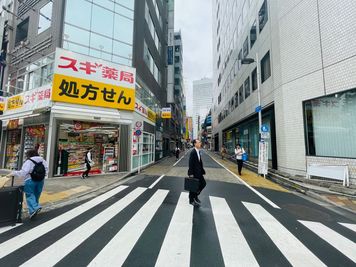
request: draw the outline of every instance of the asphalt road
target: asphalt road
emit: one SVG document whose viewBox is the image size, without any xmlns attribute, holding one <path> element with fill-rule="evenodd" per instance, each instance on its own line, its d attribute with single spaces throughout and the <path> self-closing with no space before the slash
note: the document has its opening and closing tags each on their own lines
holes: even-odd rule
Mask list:
<svg viewBox="0 0 356 267">
<path fill-rule="evenodd" d="M 188 155 L 173 166 L 161 166 L 162 173 L 138 175 L 124 184 L 91 200 L 41 214 L 33 221 L 27 222 L 10 230 L 0 227 L 0 266 L 122 266 L 291 266 L 356 266 L 356 217 L 346 217 L 291 193 L 265 189 L 248 187 L 204 153 L 202 157 L 207 173 L 207 186 L 200 196 L 202 203 L 201 207 L 194 207 L 188 204 L 188 193 L 184 191 L 183 182 L 187 171 Z"/>
</svg>

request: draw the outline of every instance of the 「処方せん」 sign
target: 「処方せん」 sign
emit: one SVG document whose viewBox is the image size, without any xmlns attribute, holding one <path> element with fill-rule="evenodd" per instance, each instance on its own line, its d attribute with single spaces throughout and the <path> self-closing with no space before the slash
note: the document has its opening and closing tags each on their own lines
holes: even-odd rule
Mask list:
<svg viewBox="0 0 356 267">
<path fill-rule="evenodd" d="M 57 48 L 56 55 L 54 75 L 52 91 L 52 100 L 58 102 L 63 102 L 84 105 L 97 106 L 127 110 L 135 110 L 135 69 L 130 67 L 117 65 L 113 63 L 93 58 Z"/>
</svg>

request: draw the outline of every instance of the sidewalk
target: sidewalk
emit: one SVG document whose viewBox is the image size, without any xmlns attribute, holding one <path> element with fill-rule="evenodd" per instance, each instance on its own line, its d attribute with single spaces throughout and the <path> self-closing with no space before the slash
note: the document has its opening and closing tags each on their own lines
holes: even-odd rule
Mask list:
<svg viewBox="0 0 356 267">
<path fill-rule="evenodd" d="M 111 175 L 94 175 L 82 180 L 80 177 L 67 177 L 49 178 L 45 180 L 44 188 L 40 200 L 43 210 L 50 210 L 80 201 L 97 195 L 107 190 L 120 184 L 126 178 L 131 174 L 127 172 L 122 173 L 118 173 Z M 21 185 L 22 183 L 21 178 L 16 178 L 14 185 Z M 23 202 L 23 214 L 27 215 L 26 201 Z M 11 186 L 11 179 L 6 182 L 6 186 Z"/>
<path fill-rule="evenodd" d="M 257 175 L 257 165 L 249 162 L 244 164 L 243 172 L 241 176 L 238 176 L 250 185 L 256 187 L 261 187 L 281 191 L 281 187 L 285 192 L 287 187 L 287 189 L 299 192 L 320 200 L 324 201 L 352 212 L 356 214 L 356 187 L 346 188 L 341 185 L 325 181 L 315 180 L 308 180 L 299 176 L 292 176 L 276 171 L 270 171 L 266 178 Z M 237 175 L 237 168 L 235 162 L 231 159 L 227 159 L 221 160 L 220 154 L 215 152 L 208 152 L 210 156 L 211 156 Z"/>
</svg>

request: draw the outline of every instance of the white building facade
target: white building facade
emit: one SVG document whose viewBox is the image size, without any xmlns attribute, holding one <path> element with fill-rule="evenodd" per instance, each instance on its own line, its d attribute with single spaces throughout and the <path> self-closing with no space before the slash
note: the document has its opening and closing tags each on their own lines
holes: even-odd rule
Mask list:
<svg viewBox="0 0 356 267">
<path fill-rule="evenodd" d="M 257 74 L 256 63 L 241 65 L 241 59 L 259 57 L 262 116 L 262 123 L 270 129 L 269 148 L 270 167 L 292 174 L 305 174 L 309 164 L 348 165 L 352 184 L 356 183 L 356 51 L 356 43 L 351 37 L 356 28 L 356 19 L 353 15 L 356 10 L 356 1 L 322 0 L 261 0 L 255 1 L 249 0 L 237 1 L 213 0 L 213 45 L 214 57 L 213 130 L 215 151 L 225 144 L 231 152 L 236 143 L 241 143 L 249 153 L 250 160 L 257 161 L 259 132 L 256 109 L 258 105 Z"/>
<path fill-rule="evenodd" d="M 193 81 L 193 138 L 199 138 L 199 132 L 201 129 L 200 125 L 203 123 L 212 105 L 212 84 L 213 86 L 212 80 L 207 78 L 200 79 L 202 80 Z"/>
</svg>

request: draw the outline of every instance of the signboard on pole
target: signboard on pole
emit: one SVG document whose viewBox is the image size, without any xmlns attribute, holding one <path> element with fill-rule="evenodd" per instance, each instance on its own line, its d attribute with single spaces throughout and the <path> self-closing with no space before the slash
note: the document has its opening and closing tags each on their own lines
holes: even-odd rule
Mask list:
<svg viewBox="0 0 356 267">
<path fill-rule="evenodd" d="M 168 119 L 172 118 L 171 112 L 171 108 L 169 107 L 167 108 L 162 108 L 162 118 L 164 119 Z"/>
<path fill-rule="evenodd" d="M 260 174 L 267 175 L 268 171 L 268 142 L 259 141 L 259 149 L 258 168 L 258 173 Z"/>
</svg>

